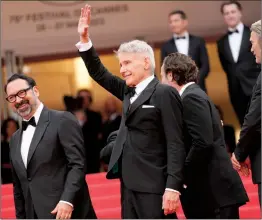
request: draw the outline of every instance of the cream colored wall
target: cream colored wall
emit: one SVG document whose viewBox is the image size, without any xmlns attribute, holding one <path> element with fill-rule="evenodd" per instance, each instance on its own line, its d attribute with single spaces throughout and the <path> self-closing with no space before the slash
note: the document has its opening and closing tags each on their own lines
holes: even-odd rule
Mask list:
<svg viewBox="0 0 262 220">
<path fill-rule="evenodd" d="M 60 109 L 64 109 L 63 101 L 62 98 L 64 94 L 75 95 L 77 90 L 85 87 L 91 89 L 93 94 L 94 100 L 93 109 L 103 112 L 104 102 L 110 94 L 90 78 L 83 63 L 80 58 L 75 58 L 73 59 L 68 59 L 56 61 L 33 63 L 26 64 L 32 69 L 30 75 L 36 79 L 41 93 L 41 98 L 45 104 L 51 108 Z M 238 128 L 239 126 L 233 110 L 229 100 L 226 76 L 221 67 L 217 53 L 216 44 L 214 43 L 208 43 L 207 46 L 209 56 L 211 71 L 206 81 L 209 96 L 211 97 L 215 104 L 219 105 L 223 110 L 225 123 L 231 124 Z M 119 71 L 119 66 L 117 58 L 113 54 L 103 55 L 100 57 L 103 63 L 110 72 L 121 77 Z M 158 76 L 159 76 L 160 70 L 160 50 L 155 48 L 156 70 Z M 118 101 L 119 110 L 121 110 L 121 102 Z"/>
</svg>

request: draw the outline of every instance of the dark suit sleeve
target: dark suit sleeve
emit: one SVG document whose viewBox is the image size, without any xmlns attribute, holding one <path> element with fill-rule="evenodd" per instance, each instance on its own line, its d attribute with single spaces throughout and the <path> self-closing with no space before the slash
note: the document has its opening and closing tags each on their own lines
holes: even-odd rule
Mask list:
<svg viewBox="0 0 262 220">
<path fill-rule="evenodd" d="M 204 39 L 201 38 L 200 41 L 200 46 L 199 50 L 200 49 L 199 53 L 200 59 L 200 63 L 199 72 L 200 80 L 202 80 L 202 81 L 207 77 L 210 70 L 208 54 L 206 47 L 206 45 Z"/>
<path fill-rule="evenodd" d="M 14 202 L 15 203 L 16 217 L 18 219 L 24 219 L 26 218 L 25 205 L 25 200 L 23 194 L 23 192 L 21 186 L 20 181 L 13 166 L 11 155 L 10 156 L 10 161 L 12 174 L 13 184 Z M 10 148 L 15 147 L 13 146 L 12 145 L 12 139 L 10 142 Z"/>
<path fill-rule="evenodd" d="M 115 96 L 122 101 L 123 101 L 124 93 L 126 86 L 125 81 L 116 76 L 112 74 L 105 68 L 97 54 L 93 46 L 87 51 L 83 52 L 79 52 L 79 53 L 82 58 L 91 77 L 99 84 L 104 88 Z"/>
<path fill-rule="evenodd" d="M 209 106 L 208 101 L 194 95 L 188 95 L 183 98 L 184 117 L 184 121 L 186 125 L 186 128 L 192 140 L 192 145 L 186 159 L 186 166 L 194 167 L 195 166 L 199 166 L 201 162 L 205 162 L 212 146 L 213 140 L 213 130 L 211 114 Z"/>
<path fill-rule="evenodd" d="M 254 90 L 250 104 L 248 112 L 245 117 L 244 121 L 240 134 L 240 138 L 237 145 L 235 152 L 236 159 L 241 162 L 244 162 L 247 157 L 248 157 L 250 152 L 255 145 L 253 143 L 258 139 L 256 138 L 261 138 L 261 79 L 261 75 L 259 75 L 255 90 Z"/>
<path fill-rule="evenodd" d="M 111 133 L 110 134 L 107 139 L 107 145 L 101 150 L 100 154 L 100 158 L 104 163 L 109 164 L 110 158 L 115 144 L 118 132 L 118 131 L 118 130 Z"/>
<path fill-rule="evenodd" d="M 65 182 L 64 186 L 64 190 L 60 199 L 68 202 L 74 205 L 75 201 L 75 196 L 83 186 L 85 183 L 85 168 L 86 164 L 85 157 L 85 153 L 83 136 L 81 128 L 75 118 L 72 114 L 68 112 L 64 112 L 62 116 L 58 132 L 60 142 L 64 150 L 67 162 L 68 171 Z"/>
<path fill-rule="evenodd" d="M 160 106 L 162 122 L 163 127 L 166 140 L 167 150 L 167 177 L 166 188 L 177 190 L 181 192 L 183 180 L 183 170 L 185 159 L 185 149 L 183 137 L 183 129 L 182 110 L 182 106 L 181 99 L 177 91 L 173 88 L 169 86 L 166 86 L 158 97 L 161 101 Z"/>
</svg>

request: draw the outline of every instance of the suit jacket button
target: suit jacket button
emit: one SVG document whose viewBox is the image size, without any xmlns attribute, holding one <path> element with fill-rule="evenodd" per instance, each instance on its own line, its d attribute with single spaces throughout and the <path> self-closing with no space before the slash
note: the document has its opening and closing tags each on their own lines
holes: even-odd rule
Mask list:
<svg viewBox="0 0 262 220">
<path fill-rule="evenodd" d="M 29 177 L 28 180 L 29 181 L 33 180 Z"/>
</svg>

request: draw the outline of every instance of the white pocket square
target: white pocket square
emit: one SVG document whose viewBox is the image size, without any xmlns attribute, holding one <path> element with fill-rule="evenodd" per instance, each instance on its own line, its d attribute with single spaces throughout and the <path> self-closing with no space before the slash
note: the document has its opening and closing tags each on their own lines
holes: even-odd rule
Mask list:
<svg viewBox="0 0 262 220">
<path fill-rule="evenodd" d="M 142 105 L 142 108 L 155 108 L 155 106 L 151 105 Z"/>
</svg>

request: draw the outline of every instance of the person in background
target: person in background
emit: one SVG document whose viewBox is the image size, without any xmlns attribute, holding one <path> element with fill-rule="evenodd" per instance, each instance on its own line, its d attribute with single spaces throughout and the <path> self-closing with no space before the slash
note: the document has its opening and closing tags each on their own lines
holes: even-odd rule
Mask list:
<svg viewBox="0 0 262 220">
<path fill-rule="evenodd" d="M 12 175 L 11 171 L 10 158 L 9 153 L 10 155 L 9 143 L 12 136 L 19 128 L 19 125 L 17 121 L 11 118 L 6 118 L 8 119 L 4 120 L 1 129 L 1 133 L 2 137 L 1 144 L 1 170 L 2 184 L 11 183 L 12 183 Z"/>
<path fill-rule="evenodd" d="M 236 148 L 232 156 L 231 160 L 235 169 L 240 170 L 246 166 L 250 167 L 251 162 L 252 179 L 254 184 L 258 184 L 258 192 L 260 205 L 261 207 L 261 74 L 260 74 L 254 87 L 248 111 L 245 116 L 244 122 L 240 133 L 240 137 L 237 144 Z M 252 46 L 251 51 L 255 56 L 257 64 L 261 64 L 261 20 L 260 20 L 251 25 L 251 34 L 250 39 Z M 245 160 L 249 157 L 250 162 Z"/>
<path fill-rule="evenodd" d="M 186 151 L 187 153 L 184 170 L 185 170 L 185 187 L 181 194 L 181 202 L 186 217 L 192 219 L 212 218 L 227 219 L 239 219 L 239 207 L 243 205 L 249 200 L 246 191 L 238 173 L 234 170 L 227 152 L 224 140 L 222 125 L 219 115 L 212 101 L 202 89 L 196 84 L 199 72 L 195 62 L 189 57 L 183 54 L 177 53 L 172 53 L 165 58 L 161 70 L 162 83 L 167 84 L 177 89 L 182 99 L 183 109 L 183 119 L 185 126 L 184 130 Z"/>
<path fill-rule="evenodd" d="M 225 124 L 224 121 L 224 117 L 223 112 L 221 108 L 222 107 L 215 105 L 217 106 L 215 106 L 219 113 L 221 119 L 223 123 L 222 125 L 223 127 L 225 143 L 226 143 L 227 150 L 231 158 L 233 152 L 234 152 L 236 145 L 236 143 L 235 130 L 233 126 Z"/>
<path fill-rule="evenodd" d="M 110 133 L 116 130 L 118 130 L 121 122 L 121 116 L 117 111 L 117 105 L 116 100 L 115 98 L 111 96 L 112 97 L 107 98 L 105 102 L 104 108 L 105 114 L 105 119 L 102 126 L 102 146 L 105 146 L 108 137 Z"/>
<path fill-rule="evenodd" d="M 228 29 L 226 34 L 220 38 L 217 42 L 217 47 L 220 60 L 222 66 L 225 73 L 226 73 L 228 85 L 230 100 L 239 122 L 241 127 L 242 126 L 247 109 L 248 104 L 252 93 L 253 86 L 255 85 L 256 81 L 261 69 L 259 65 L 256 64 L 255 59 L 251 51 L 251 44 L 249 40 L 250 36 L 250 29 L 242 23 L 242 7 L 239 1 L 226 1 L 221 6 L 221 12 L 223 16 Z"/>
<path fill-rule="evenodd" d="M 91 106 L 93 102 L 93 98 L 91 93 L 92 92 L 87 89 L 82 89 L 77 92 L 77 94 L 76 98 L 78 99 L 82 99 L 82 104 L 81 108 L 85 113 L 86 114 L 85 118 L 85 122 L 82 127 L 86 149 L 87 169 L 87 174 L 100 172 L 100 166 L 99 153 L 102 147 L 101 148 L 102 132 L 102 117 L 100 113 L 95 111 L 91 110 Z"/>
<path fill-rule="evenodd" d="M 162 45 L 161 50 L 161 64 L 165 58 L 169 53 L 179 52 L 189 56 L 195 61 L 200 71 L 198 82 L 200 88 L 207 92 L 205 81 L 210 71 L 209 60 L 205 42 L 203 38 L 193 35 L 188 32 L 188 21 L 187 16 L 185 12 L 181 10 L 175 10 L 170 13 L 168 17 L 170 29 L 173 35 L 172 38 Z"/>
</svg>

